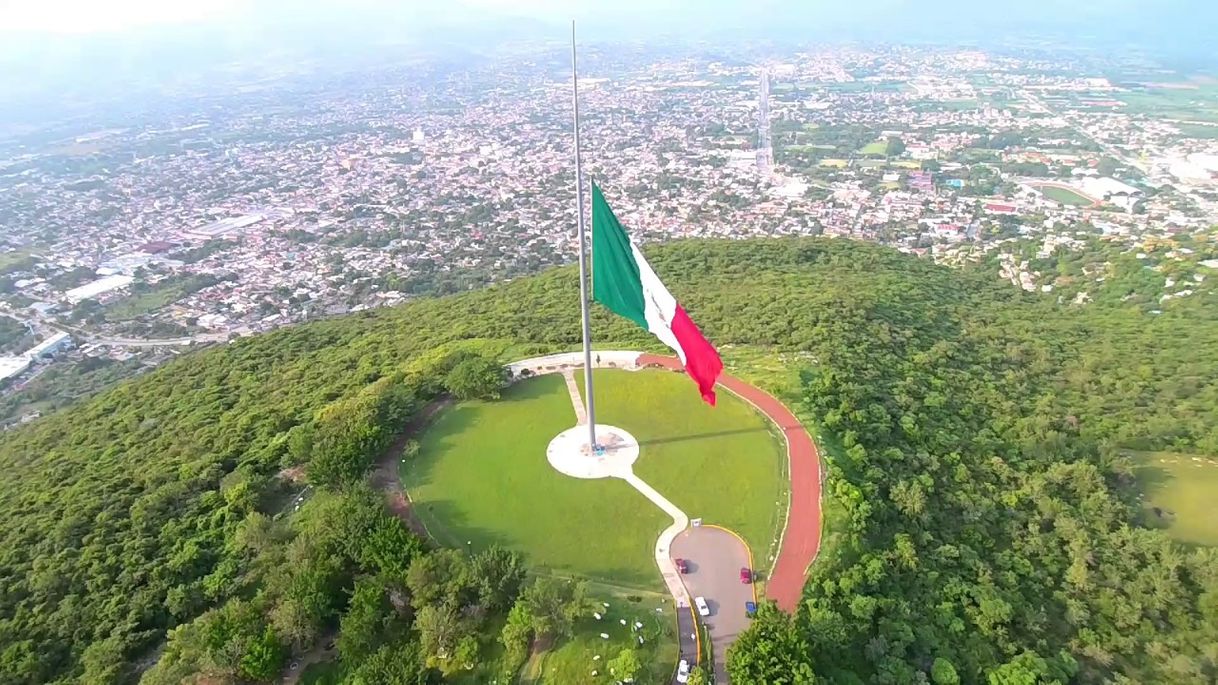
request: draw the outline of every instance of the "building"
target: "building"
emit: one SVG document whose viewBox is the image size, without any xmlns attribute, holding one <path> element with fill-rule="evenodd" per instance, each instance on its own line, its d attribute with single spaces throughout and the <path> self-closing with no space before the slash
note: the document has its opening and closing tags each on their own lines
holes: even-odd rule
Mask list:
<svg viewBox="0 0 1218 685">
<path fill-rule="evenodd" d="M 31 359 L 37 359 L 41 357 L 52 357 L 59 353 L 68 349 L 73 345 L 72 340 L 70 335 L 65 332 L 58 332 L 26 352 L 26 356 Z"/>
<path fill-rule="evenodd" d="M 1006 215 L 1013 215 L 1018 213 L 1018 208 L 1012 205 L 997 203 L 987 203 L 984 207 L 985 211 L 993 214 Z"/>
<path fill-rule="evenodd" d="M 131 276 L 115 274 L 99 279 L 65 292 L 65 299 L 74 304 L 101 294 L 129 286 L 135 279 Z"/>
<path fill-rule="evenodd" d="M 137 248 L 140 251 L 149 254 L 160 254 L 168 251 L 178 246 L 174 243 L 161 240 L 157 240 L 146 243 Z"/>
<path fill-rule="evenodd" d="M 0 382 L 8 381 L 12 378 L 21 374 L 29 368 L 31 361 L 29 357 L 25 356 L 0 356 Z"/>
<path fill-rule="evenodd" d="M 263 214 L 248 214 L 237 217 L 232 217 L 218 220 L 199 227 L 185 230 L 184 234 L 200 238 L 216 238 L 245 229 L 266 219 Z"/>
<path fill-rule="evenodd" d="M 1142 190 L 1109 177 L 1086 177 L 1080 183 L 1080 187 L 1086 195 L 1104 200 L 1112 200 L 1115 196 L 1139 197 L 1143 196 Z"/>
</svg>

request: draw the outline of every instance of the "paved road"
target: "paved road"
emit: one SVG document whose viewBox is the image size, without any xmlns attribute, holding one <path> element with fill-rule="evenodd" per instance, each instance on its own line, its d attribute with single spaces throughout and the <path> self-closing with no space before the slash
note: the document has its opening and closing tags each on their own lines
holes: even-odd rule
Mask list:
<svg viewBox="0 0 1218 685">
<path fill-rule="evenodd" d="M 228 333 L 210 333 L 188 337 L 165 339 L 119 338 L 96 337 L 90 334 L 85 334 L 86 340 L 99 344 L 129 347 L 185 346 L 198 343 L 221 342 L 228 339 Z"/>
<path fill-rule="evenodd" d="M 705 597 L 712 615 L 700 619 L 708 628 L 712 639 L 716 684 L 729 683 L 725 665 L 727 649 L 750 623 L 745 606 L 746 602 L 754 601 L 753 585 L 741 583 L 739 576 L 740 569 L 749 565 L 749 552 L 739 538 L 720 528 L 703 526 L 687 529 L 675 538 L 671 547 L 674 558 L 685 558 L 690 566 L 689 572 L 682 577 L 691 595 Z"/>
<path fill-rule="evenodd" d="M 692 607 L 678 607 L 677 620 L 679 644 L 678 660 L 686 660 L 693 666 L 698 663 L 698 644 L 696 636 L 697 626 Z M 675 673 L 672 681 L 675 685 Z"/>
</svg>

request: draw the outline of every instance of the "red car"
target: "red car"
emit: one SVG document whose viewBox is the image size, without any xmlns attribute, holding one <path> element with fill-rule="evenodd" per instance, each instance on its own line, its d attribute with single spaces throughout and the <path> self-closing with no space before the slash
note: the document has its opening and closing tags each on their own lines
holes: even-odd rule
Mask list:
<svg viewBox="0 0 1218 685">
<path fill-rule="evenodd" d="M 677 569 L 680 574 L 687 574 L 689 571 L 689 566 L 687 560 L 680 558 L 676 558 L 674 562 Z"/>
<path fill-rule="evenodd" d="M 744 584 L 750 584 L 752 581 L 752 577 L 751 570 L 747 567 L 742 567 L 740 571 L 740 581 Z"/>
</svg>

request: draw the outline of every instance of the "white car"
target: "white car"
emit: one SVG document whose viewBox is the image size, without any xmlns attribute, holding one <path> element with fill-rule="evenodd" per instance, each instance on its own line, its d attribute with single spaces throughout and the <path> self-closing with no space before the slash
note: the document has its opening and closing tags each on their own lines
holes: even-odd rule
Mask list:
<svg viewBox="0 0 1218 685">
<path fill-rule="evenodd" d="M 676 679 L 676 682 L 683 684 L 688 682 L 690 673 L 690 666 L 688 660 L 682 659 L 679 663 Z"/>
<path fill-rule="evenodd" d="M 704 617 L 707 617 L 711 615 L 709 607 L 704 597 L 698 596 L 694 600 L 699 614 Z"/>
</svg>

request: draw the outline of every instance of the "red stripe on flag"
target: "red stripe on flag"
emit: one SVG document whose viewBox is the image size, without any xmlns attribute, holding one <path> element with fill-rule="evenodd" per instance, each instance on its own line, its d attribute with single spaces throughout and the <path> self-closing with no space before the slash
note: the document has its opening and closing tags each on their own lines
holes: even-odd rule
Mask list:
<svg viewBox="0 0 1218 685">
<path fill-rule="evenodd" d="M 716 381 L 723 369 L 723 364 L 715 348 L 710 344 L 680 305 L 677 305 L 671 324 L 672 330 L 685 355 L 685 368 L 688 374 L 698 385 L 702 398 L 713 407 L 717 403 L 714 388 Z"/>
</svg>

